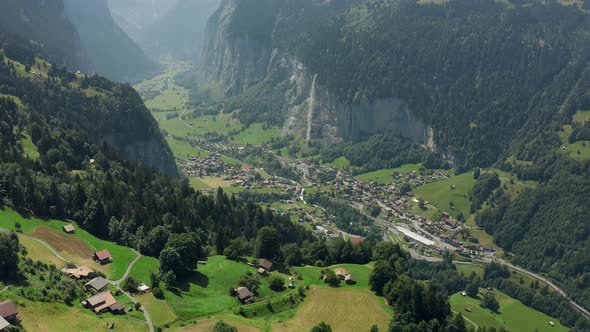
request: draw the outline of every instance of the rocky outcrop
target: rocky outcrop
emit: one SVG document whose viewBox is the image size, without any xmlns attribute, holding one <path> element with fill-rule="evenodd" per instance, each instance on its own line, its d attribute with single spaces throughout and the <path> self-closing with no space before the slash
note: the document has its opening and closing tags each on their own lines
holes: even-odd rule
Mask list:
<svg viewBox="0 0 590 332">
<path fill-rule="evenodd" d="M 266 80 L 271 81 L 276 85 L 287 86 L 284 96 L 285 100 L 283 109 L 279 110 L 285 119 L 282 130 L 283 134 L 296 134 L 306 139 L 323 140 L 327 142 L 339 141 L 343 139 L 361 139 L 376 133 L 387 131 L 394 134 L 410 138 L 418 143 L 434 147 L 432 130 L 420 119 L 413 115 L 406 102 L 398 98 L 390 98 L 364 101 L 354 104 L 343 102 L 333 93 L 321 86 L 315 74 L 310 72 L 306 66 L 293 55 L 288 52 L 276 47 L 274 31 L 284 15 L 278 9 L 272 21 L 273 27 L 263 30 L 271 33 L 263 37 L 259 34 L 232 31 L 232 26 L 238 15 L 240 0 L 224 0 L 217 11 L 209 20 L 203 55 L 203 64 L 207 79 L 221 83 L 226 97 L 238 95 L 255 83 Z"/>
</svg>

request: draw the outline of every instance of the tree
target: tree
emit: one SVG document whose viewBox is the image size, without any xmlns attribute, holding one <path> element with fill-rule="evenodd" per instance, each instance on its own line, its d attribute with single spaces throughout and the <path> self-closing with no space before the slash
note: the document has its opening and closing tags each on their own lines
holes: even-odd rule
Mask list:
<svg viewBox="0 0 590 332">
<path fill-rule="evenodd" d="M 161 288 L 157 287 L 156 287 L 152 289 L 152 294 L 153 294 L 155 298 L 162 300 L 165 299 L 165 295 Z"/>
<path fill-rule="evenodd" d="M 322 321 L 317 325 L 313 327 L 310 331 L 313 332 L 331 332 L 332 330 L 331 326 L 328 324 Z"/>
<path fill-rule="evenodd" d="M 282 291 L 285 287 L 285 281 L 280 275 L 276 274 L 272 274 L 270 278 L 269 279 L 269 285 L 270 289 L 279 292 L 277 291 Z"/>
<path fill-rule="evenodd" d="M 258 230 L 258 235 L 255 242 L 254 247 L 254 253 L 255 257 L 262 258 L 274 259 L 280 252 L 280 246 L 279 235 L 277 231 L 274 227 L 266 226 Z"/>
<path fill-rule="evenodd" d="M 395 280 L 396 275 L 393 269 L 385 260 L 376 262 L 373 270 L 369 278 L 369 283 L 371 286 L 371 290 L 375 292 L 379 296 L 383 295 L 383 289 L 386 283 L 392 280 Z"/>
<path fill-rule="evenodd" d="M 323 272 L 325 273 L 324 282 L 329 284 L 330 286 L 337 287 L 340 285 L 341 281 L 335 273 L 335 272 L 330 269 L 327 269 Z"/>
<path fill-rule="evenodd" d="M 372 325 L 371 328 L 370 332 L 378 332 L 379 330 L 377 325 Z"/>
<path fill-rule="evenodd" d="M 219 320 L 215 325 L 212 331 L 213 332 L 237 332 L 237 328 L 226 323 L 222 320 Z"/>
<path fill-rule="evenodd" d="M 152 271 L 150 271 L 150 276 L 151 286 L 152 288 L 156 288 L 160 286 L 160 276 L 156 273 Z"/>
<path fill-rule="evenodd" d="M 125 281 L 125 285 L 124 285 L 123 289 L 128 292 L 135 292 L 140 284 L 135 278 L 131 277 L 127 277 Z"/>
<path fill-rule="evenodd" d="M 160 268 L 163 274 L 170 270 L 175 274 L 177 278 L 182 278 L 188 275 L 196 268 L 198 259 L 202 257 L 204 254 L 200 239 L 196 233 L 192 232 L 187 233 L 173 234 L 169 237 L 165 247 L 160 254 Z"/>
<path fill-rule="evenodd" d="M 13 232 L 10 234 L 0 234 L 0 279 L 10 279 L 15 277 L 18 273 L 18 269 L 20 245 L 17 234 Z"/>
<path fill-rule="evenodd" d="M 474 280 L 470 283 L 467 286 L 465 292 L 466 290 L 467 295 L 473 298 L 476 298 L 479 292 L 479 286 L 478 282 Z"/>
<path fill-rule="evenodd" d="M 485 293 L 481 302 L 481 307 L 490 309 L 494 312 L 496 312 L 499 310 L 500 306 L 493 293 L 489 292 L 488 292 L 486 293 Z"/>
<path fill-rule="evenodd" d="M 422 210 L 426 210 L 426 204 L 424 199 L 423 198 L 419 198 L 419 208 Z"/>
</svg>

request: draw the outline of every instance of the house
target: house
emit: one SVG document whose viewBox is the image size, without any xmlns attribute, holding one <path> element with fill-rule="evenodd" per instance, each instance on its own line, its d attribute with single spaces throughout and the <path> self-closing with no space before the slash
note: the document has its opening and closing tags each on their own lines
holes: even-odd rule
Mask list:
<svg viewBox="0 0 590 332">
<path fill-rule="evenodd" d="M 5 330 L 9 325 L 10 327 L 10 323 L 4 319 L 5 318 L 0 317 L 0 331 L 5 331 Z"/>
<path fill-rule="evenodd" d="M 334 271 L 336 275 L 339 279 L 344 280 L 347 274 L 348 276 L 349 274 L 349 273 L 346 269 L 342 268 L 335 268 Z"/>
<path fill-rule="evenodd" d="M 85 284 L 87 290 L 92 290 L 96 292 L 100 292 L 106 289 L 109 283 L 110 282 L 102 277 L 96 277 Z"/>
<path fill-rule="evenodd" d="M 267 275 L 267 271 L 263 268 L 261 267 L 257 269 L 257 271 L 260 275 L 264 276 Z"/>
<path fill-rule="evenodd" d="M 347 274 L 345 277 L 345 280 L 346 284 L 353 285 L 351 284 L 356 284 L 356 280 L 351 274 Z"/>
<path fill-rule="evenodd" d="M 252 294 L 247 287 L 237 287 L 239 288 L 235 289 L 237 295 L 237 299 L 242 303 L 248 303 L 253 301 Z"/>
<path fill-rule="evenodd" d="M 93 259 L 102 265 L 110 263 L 112 261 L 112 257 L 109 251 L 105 249 L 105 250 L 94 252 L 93 257 Z"/>
<path fill-rule="evenodd" d="M 267 259 L 262 258 L 258 260 L 258 264 L 257 266 L 266 270 L 267 271 L 271 271 L 272 269 L 273 263 Z"/>
<path fill-rule="evenodd" d="M 18 315 L 16 306 L 13 302 L 9 300 L 5 300 L 5 301 L 0 302 L 0 317 L 4 319 L 6 321 L 10 323 L 15 325 L 19 323 L 21 320 L 20 316 Z"/>
<path fill-rule="evenodd" d="M 89 268 L 85 266 L 80 266 L 79 268 L 71 269 L 66 269 L 65 272 L 71 277 L 77 279 L 86 278 L 91 277 L 94 273 L 94 271 Z"/>
<path fill-rule="evenodd" d="M 63 231 L 66 233 L 70 234 L 75 232 L 75 229 L 73 225 L 72 224 L 68 224 L 68 225 L 63 226 Z"/>
<path fill-rule="evenodd" d="M 97 314 L 98 314 L 110 311 L 114 314 L 125 314 L 125 306 L 117 301 L 114 297 L 109 291 L 105 291 L 97 294 L 88 298 L 87 300 L 83 302 L 83 305 L 92 310 Z"/>
<path fill-rule="evenodd" d="M 137 288 L 137 290 L 139 294 L 143 294 L 147 293 L 152 290 L 151 289 L 150 287 L 142 283 Z"/>
</svg>

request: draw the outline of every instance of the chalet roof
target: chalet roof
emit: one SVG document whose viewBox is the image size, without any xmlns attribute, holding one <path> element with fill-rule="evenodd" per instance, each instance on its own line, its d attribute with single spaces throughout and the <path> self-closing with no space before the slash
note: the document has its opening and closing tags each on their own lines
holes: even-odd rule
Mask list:
<svg viewBox="0 0 590 332">
<path fill-rule="evenodd" d="M 345 281 L 356 281 L 354 277 L 350 274 L 349 274 L 345 276 Z"/>
<path fill-rule="evenodd" d="M 95 255 L 97 259 L 103 261 L 101 260 L 106 260 L 111 258 L 112 257 L 109 251 L 105 249 L 105 250 L 100 251 L 96 252 L 95 251 Z"/>
<path fill-rule="evenodd" d="M 103 293 L 100 293 L 90 297 L 86 300 L 88 304 L 92 307 L 94 307 L 100 304 L 105 302 L 105 300 L 102 294 Z"/>
<path fill-rule="evenodd" d="M 4 329 L 10 325 L 10 323 L 9 323 L 2 317 L 0 317 L 0 331 Z"/>
<path fill-rule="evenodd" d="M 337 268 L 333 270 L 337 276 L 343 275 L 341 276 L 345 276 L 349 274 L 349 273 L 346 269 L 342 268 Z"/>
<path fill-rule="evenodd" d="M 273 269 L 272 268 L 273 264 L 270 260 L 263 258 L 262 258 L 258 260 L 258 266 L 259 266 L 267 270 Z"/>
<path fill-rule="evenodd" d="M 0 317 L 5 318 L 13 316 L 17 314 L 17 311 L 16 306 L 13 302 L 9 300 L 5 300 L 5 301 L 0 302 Z"/>
<path fill-rule="evenodd" d="M 74 232 L 75 230 L 74 226 L 72 224 L 68 224 L 68 225 L 63 226 L 63 230 L 68 233 Z"/>
<path fill-rule="evenodd" d="M 116 299 L 113 296 L 110 292 L 111 291 L 107 291 L 100 294 L 103 298 L 105 302 L 101 304 L 93 308 L 93 309 L 96 313 L 100 313 L 104 309 L 108 308 L 117 303 Z"/>
<path fill-rule="evenodd" d="M 252 294 L 247 287 L 238 287 L 236 290 L 238 299 L 242 300 L 245 299 L 246 299 L 252 296 Z"/>
<path fill-rule="evenodd" d="M 119 302 L 117 302 L 113 304 L 108 308 L 112 311 L 124 311 L 125 309 L 125 305 Z"/>
<path fill-rule="evenodd" d="M 98 291 L 99 290 L 104 289 L 102 288 L 106 287 L 109 283 L 110 282 L 102 277 L 97 277 L 84 284 L 87 286 L 89 286 Z"/>
<path fill-rule="evenodd" d="M 94 272 L 93 270 L 85 266 L 80 266 L 79 268 L 71 269 L 67 269 L 66 272 L 67 273 L 71 276 L 77 278 L 75 279 L 79 279 L 83 277 L 87 277 Z"/>
</svg>

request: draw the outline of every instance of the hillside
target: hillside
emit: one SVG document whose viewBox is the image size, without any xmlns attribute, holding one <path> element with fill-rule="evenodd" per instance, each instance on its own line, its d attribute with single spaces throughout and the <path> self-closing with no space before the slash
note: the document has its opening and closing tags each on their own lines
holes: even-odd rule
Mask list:
<svg viewBox="0 0 590 332">
<path fill-rule="evenodd" d="M 81 43 L 78 31 L 65 16 L 65 12 L 63 0 L 50 1 L 32 0 L 8 0 L 0 2 L 0 29 L 4 32 L 11 33 L 26 41 L 31 41 L 32 45 L 36 48 L 48 59 L 61 65 L 65 65 L 74 70 L 89 72 L 93 71 L 94 67 Z"/>
<path fill-rule="evenodd" d="M 130 82 L 141 80 L 155 74 L 158 70 L 157 64 L 147 57 L 142 50 L 117 24 L 112 17 L 106 0 L 65 0 L 65 11 L 68 18 L 74 25 L 79 32 L 81 43 L 89 59 L 94 66 L 97 73 L 101 75 L 117 81 Z"/>
</svg>

